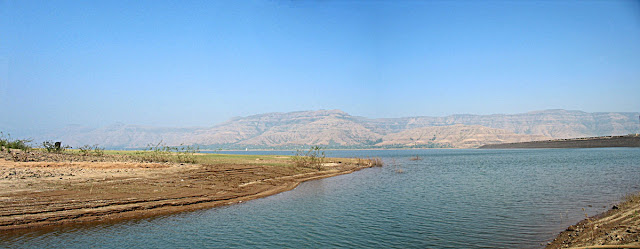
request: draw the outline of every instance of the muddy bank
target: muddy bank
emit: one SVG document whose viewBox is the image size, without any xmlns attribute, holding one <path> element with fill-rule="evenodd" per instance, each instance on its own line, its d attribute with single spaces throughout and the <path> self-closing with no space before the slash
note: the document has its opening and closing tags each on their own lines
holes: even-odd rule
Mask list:
<svg viewBox="0 0 640 249">
<path fill-rule="evenodd" d="M 255 164 L 234 164 L 230 163 L 210 165 L 170 163 L 148 163 L 120 161 L 107 161 L 72 159 L 19 162 L 0 157 L 0 230 L 20 229 L 72 223 L 144 217 L 226 205 L 271 195 L 292 189 L 304 181 L 349 173 L 370 166 L 347 162 L 327 164 L 322 171 L 291 166 L 275 166 Z"/>
<path fill-rule="evenodd" d="M 622 248 L 640 248 L 640 193 L 635 195 L 629 196 L 621 203 L 614 206 L 606 212 L 586 219 L 575 225 L 571 226 L 561 233 L 551 242 L 547 245 L 547 249 L 581 247 L 603 245 L 626 245 L 632 247 L 619 247 Z M 596 248 L 618 248 L 616 247 L 593 247 Z"/>
</svg>

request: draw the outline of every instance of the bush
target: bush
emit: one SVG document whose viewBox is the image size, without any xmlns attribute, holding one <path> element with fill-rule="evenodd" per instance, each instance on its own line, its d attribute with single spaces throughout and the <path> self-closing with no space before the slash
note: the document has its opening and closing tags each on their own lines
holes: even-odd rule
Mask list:
<svg viewBox="0 0 640 249">
<path fill-rule="evenodd" d="M 96 143 L 95 145 L 84 145 L 78 148 L 80 152 L 80 154 L 84 156 L 88 156 L 92 154 L 92 153 L 96 156 L 103 156 L 104 154 L 104 148 L 99 147 Z"/>
<path fill-rule="evenodd" d="M 381 158 L 379 157 L 374 157 L 372 158 L 366 158 L 368 159 L 360 158 L 356 158 L 357 160 L 356 165 L 362 166 L 377 167 L 382 167 L 384 164 Z"/>
<path fill-rule="evenodd" d="M 62 143 L 60 142 L 44 141 L 42 144 L 45 149 L 50 153 L 60 153 L 69 148 L 72 148 L 69 146 L 62 146 Z"/>
<path fill-rule="evenodd" d="M 170 161 L 171 150 L 170 147 L 165 145 L 161 141 L 156 144 L 148 144 L 144 151 L 136 153 L 138 158 L 143 161 L 150 162 L 166 162 Z"/>
<path fill-rule="evenodd" d="M 294 164 L 298 167 L 313 168 L 319 170 L 323 169 L 322 163 L 323 164 L 325 157 L 325 153 L 320 146 L 313 146 L 307 151 L 297 150 L 296 154 L 293 158 Z"/>
<path fill-rule="evenodd" d="M 384 164 L 381 158 L 379 157 L 372 157 L 374 158 L 369 158 L 370 161 L 372 166 L 378 167 L 382 167 Z"/>
<path fill-rule="evenodd" d="M 182 144 L 179 146 L 167 146 L 161 141 L 156 144 L 149 144 L 148 147 L 144 151 L 136 153 L 135 157 L 140 160 L 148 162 L 167 162 L 190 163 L 195 163 L 196 159 L 194 154 L 199 152 L 199 148 L 196 146 L 186 146 Z"/>
<path fill-rule="evenodd" d="M 93 150 L 95 155 L 98 156 L 103 156 L 104 154 L 104 148 L 98 147 L 97 143 L 95 146 L 94 144 L 94 150 Z"/>
<path fill-rule="evenodd" d="M 8 133 L 5 137 L 4 132 L 0 132 L 0 148 L 2 148 L 2 150 L 7 149 L 19 149 L 25 151 L 31 150 L 31 146 L 28 144 L 32 142 L 32 140 L 28 139 L 12 139 Z"/>
</svg>

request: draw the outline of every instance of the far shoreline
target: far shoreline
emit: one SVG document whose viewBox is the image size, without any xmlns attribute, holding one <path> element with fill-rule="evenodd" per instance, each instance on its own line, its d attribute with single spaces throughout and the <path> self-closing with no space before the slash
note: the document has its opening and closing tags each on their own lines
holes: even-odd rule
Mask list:
<svg viewBox="0 0 640 249">
<path fill-rule="evenodd" d="M 631 135 L 617 136 L 611 136 L 589 137 L 580 138 L 560 139 L 535 141 L 515 143 L 489 144 L 479 147 L 479 149 L 550 149 L 573 148 L 601 148 L 624 147 L 632 148 L 636 147 L 640 147 L 640 134 L 629 134 Z"/>
<path fill-rule="evenodd" d="M 467 150 L 478 149 L 476 148 L 382 148 L 360 149 L 327 149 L 323 148 L 322 150 L 327 151 L 331 151 L 352 150 L 356 151 L 377 150 L 431 150 L 442 149 L 453 150 Z M 295 152 L 298 150 L 294 150 L 282 149 L 284 150 L 276 149 L 250 149 L 248 150 L 199 150 L 202 152 L 215 152 L 219 151 L 228 152 L 238 152 L 263 151 L 288 151 Z M 307 150 L 305 149 L 298 149 L 301 150 Z"/>
</svg>

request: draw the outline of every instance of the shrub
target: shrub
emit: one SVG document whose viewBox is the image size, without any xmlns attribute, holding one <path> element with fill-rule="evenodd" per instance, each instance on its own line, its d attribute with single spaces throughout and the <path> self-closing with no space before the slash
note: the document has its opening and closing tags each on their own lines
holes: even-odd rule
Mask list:
<svg viewBox="0 0 640 249">
<path fill-rule="evenodd" d="M 148 162 L 167 162 L 190 163 L 195 163 L 196 159 L 194 154 L 199 152 L 199 148 L 196 146 L 186 146 L 182 144 L 179 146 L 169 146 L 165 145 L 161 140 L 158 144 L 149 144 L 148 147 L 144 151 L 136 153 L 135 157 L 136 157 L 140 160 Z"/>
<path fill-rule="evenodd" d="M 294 164 L 298 167 L 313 168 L 319 170 L 323 169 L 322 163 L 323 164 L 325 157 L 325 153 L 320 146 L 313 146 L 307 151 L 298 150 L 293 158 Z"/>
<path fill-rule="evenodd" d="M 33 140 L 12 140 L 14 141 L 10 141 L 7 145 L 8 148 L 19 149 L 25 151 L 30 150 L 31 148 L 31 146 L 27 143 L 29 143 Z"/>
<path fill-rule="evenodd" d="M 96 143 L 95 145 L 84 145 L 78 148 L 80 152 L 80 154 L 84 156 L 88 156 L 92 154 L 92 153 L 96 156 L 103 156 L 104 154 L 104 148 L 99 147 Z"/>
<path fill-rule="evenodd" d="M 90 145 L 84 145 L 78 148 L 78 151 L 79 149 L 81 155 L 85 156 L 89 155 L 92 149 Z"/>
<path fill-rule="evenodd" d="M 148 144 L 144 151 L 142 152 L 137 153 L 139 158 L 143 161 L 152 162 L 167 162 L 170 160 L 170 156 L 171 152 L 170 147 L 164 145 L 162 141 L 158 142 L 160 143 L 154 144 Z"/>
<path fill-rule="evenodd" d="M 0 147 L 4 148 L 5 149 L 19 149 L 25 151 L 31 150 L 31 146 L 29 144 L 34 140 L 26 139 L 12 139 L 10 135 L 8 134 L 5 136 L 3 132 L 0 132 Z"/>
<path fill-rule="evenodd" d="M 377 157 L 372 157 L 374 158 L 369 158 L 365 159 L 361 158 L 356 158 L 356 161 L 357 159 L 356 165 L 362 166 L 377 167 L 382 167 L 384 164 L 381 158 Z"/>
<path fill-rule="evenodd" d="M 94 150 L 93 150 L 95 155 L 98 156 L 103 156 L 104 154 L 104 148 L 98 147 L 97 143 L 95 146 L 94 144 Z"/>
<path fill-rule="evenodd" d="M 67 149 L 72 148 L 71 146 L 62 146 L 62 143 L 60 142 L 44 141 L 42 144 L 45 149 L 50 153 L 61 153 Z"/>
<path fill-rule="evenodd" d="M 379 157 L 375 157 L 367 159 L 370 161 L 371 165 L 371 166 L 378 167 L 382 167 L 384 163 L 383 162 L 381 158 Z"/>
<path fill-rule="evenodd" d="M 177 147 L 173 147 L 173 150 L 175 150 L 178 162 L 187 163 L 194 163 L 196 162 L 195 153 L 201 152 L 200 151 L 198 146 L 184 146 L 182 143 L 181 145 Z"/>
</svg>

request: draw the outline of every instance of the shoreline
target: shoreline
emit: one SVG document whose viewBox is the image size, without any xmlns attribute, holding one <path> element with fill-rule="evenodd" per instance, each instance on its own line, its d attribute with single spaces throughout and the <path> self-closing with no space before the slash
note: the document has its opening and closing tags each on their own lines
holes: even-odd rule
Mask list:
<svg viewBox="0 0 640 249">
<path fill-rule="evenodd" d="M 640 147 L 640 136 L 636 134 L 635 135 L 613 136 L 590 137 L 580 138 L 546 140 L 514 143 L 490 144 L 481 146 L 477 149 L 535 149 L 558 148 L 595 148 L 618 147 Z"/>
<path fill-rule="evenodd" d="M 558 234 L 555 239 L 547 243 L 545 249 L 568 248 L 640 248 L 640 192 L 627 196 L 620 203 L 616 204 L 610 209 L 604 212 L 585 219 L 574 225 L 570 226 Z M 632 246 L 630 247 L 615 247 L 617 246 Z"/>
<path fill-rule="evenodd" d="M 340 149 L 322 148 L 323 151 L 352 151 L 383 150 L 461 150 L 478 149 L 476 148 L 367 148 L 361 149 L 363 148 L 357 149 Z M 199 150 L 208 154 L 214 154 L 217 152 L 250 152 L 277 151 L 285 151 L 296 152 L 296 150 L 273 150 L 269 149 L 237 150 L 205 150 Z M 209 153 L 213 151 L 214 153 Z"/>
<path fill-rule="evenodd" d="M 321 171 L 283 166 L 232 164 L 209 165 L 170 163 L 106 162 L 14 162 L 0 158 L 0 190 L 0 211 L 0 231 L 13 231 L 62 225 L 112 221 L 143 218 L 229 205 L 269 196 L 294 189 L 302 182 L 330 177 L 350 173 L 373 166 L 344 161 L 339 163 L 331 162 Z"/>
</svg>

